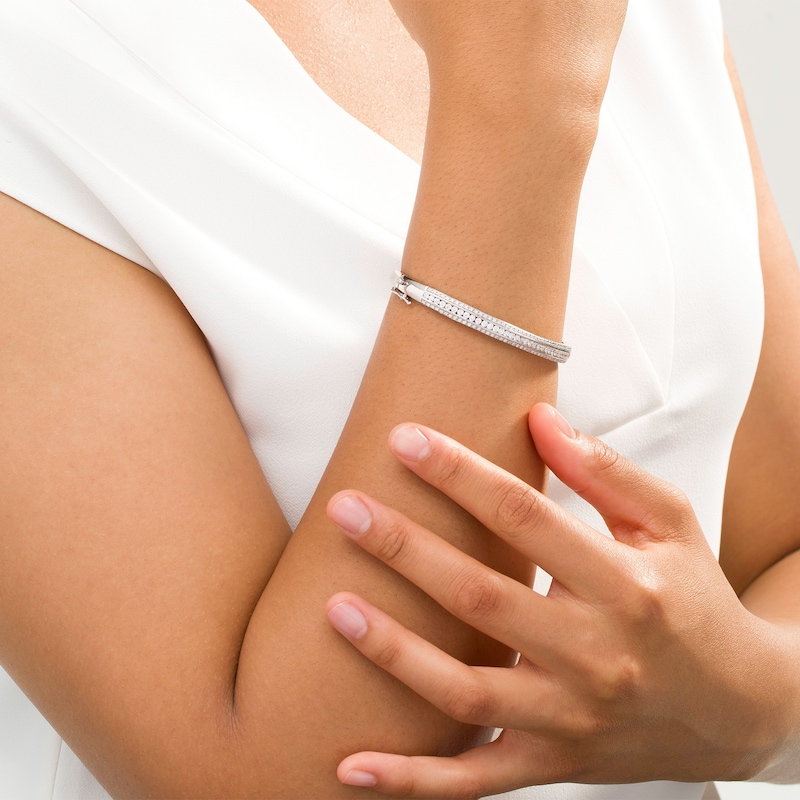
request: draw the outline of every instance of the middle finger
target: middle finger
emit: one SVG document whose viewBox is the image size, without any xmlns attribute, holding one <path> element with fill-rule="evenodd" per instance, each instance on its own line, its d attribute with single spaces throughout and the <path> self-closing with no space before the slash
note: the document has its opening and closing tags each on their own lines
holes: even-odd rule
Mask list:
<svg viewBox="0 0 800 800">
<path fill-rule="evenodd" d="M 447 495 L 512 547 L 552 575 L 569 591 L 586 599 L 601 599 L 616 596 L 624 570 L 619 545 L 570 514 L 528 484 L 448 437 L 423 426 L 401 425 L 390 436 L 391 449 L 403 464 L 427 482 Z"/>
<path fill-rule="evenodd" d="M 393 509 L 361 493 L 341 492 L 331 499 L 328 509 L 329 517 L 362 547 L 415 584 L 456 617 L 514 650 L 524 653 L 536 663 L 551 663 L 558 658 L 563 631 L 569 622 L 565 603 L 538 595 L 529 587 L 488 567 Z"/>
</svg>

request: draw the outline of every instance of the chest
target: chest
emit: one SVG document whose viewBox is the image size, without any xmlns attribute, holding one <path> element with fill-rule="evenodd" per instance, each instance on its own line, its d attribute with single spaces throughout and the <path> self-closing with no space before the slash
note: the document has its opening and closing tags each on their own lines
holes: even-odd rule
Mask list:
<svg viewBox="0 0 800 800">
<path fill-rule="evenodd" d="M 304 69 L 328 96 L 350 114 L 417 161 L 421 159 L 427 113 L 429 90 L 426 62 L 423 52 L 411 38 L 394 13 L 388 0 L 247 0 L 266 20 L 291 51 Z"/>
</svg>

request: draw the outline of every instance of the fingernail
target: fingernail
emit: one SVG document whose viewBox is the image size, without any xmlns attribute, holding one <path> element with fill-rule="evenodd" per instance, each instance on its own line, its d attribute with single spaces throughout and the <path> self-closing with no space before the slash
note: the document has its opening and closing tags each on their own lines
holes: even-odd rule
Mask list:
<svg viewBox="0 0 800 800">
<path fill-rule="evenodd" d="M 575 439 L 577 436 L 574 430 L 563 416 L 554 408 L 552 408 L 553 415 L 557 426 L 564 435 L 571 439 Z"/>
<path fill-rule="evenodd" d="M 390 444 L 392 450 L 398 455 L 408 460 L 417 461 L 421 460 L 427 457 L 431 451 L 430 442 L 418 428 L 411 426 L 405 426 L 396 430 L 392 436 Z"/>
<path fill-rule="evenodd" d="M 377 779 L 375 775 L 361 770 L 350 770 L 341 781 L 343 784 L 362 787 L 374 787 L 377 783 Z"/>
<path fill-rule="evenodd" d="M 348 532 L 355 535 L 362 535 L 368 530 L 372 522 L 372 516 L 370 510 L 359 498 L 351 496 L 345 496 L 334 504 L 329 513 L 332 520 L 338 525 Z"/>
<path fill-rule="evenodd" d="M 366 618 L 356 607 L 349 603 L 344 602 L 336 605 L 328 611 L 327 617 L 335 629 L 345 636 L 352 639 L 359 639 L 363 637 L 367 631 L 367 625 Z"/>
</svg>

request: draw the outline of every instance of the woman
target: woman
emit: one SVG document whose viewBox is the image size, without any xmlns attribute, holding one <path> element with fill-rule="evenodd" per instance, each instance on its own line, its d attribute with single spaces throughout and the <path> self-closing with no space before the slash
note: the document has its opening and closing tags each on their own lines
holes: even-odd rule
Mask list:
<svg viewBox="0 0 800 800">
<path fill-rule="evenodd" d="M 336 762 L 362 748 L 447 755 L 482 740 L 484 732 L 453 721 L 352 652 L 324 623 L 323 604 L 337 590 L 356 590 L 465 663 L 510 664 L 511 651 L 459 624 L 414 588 L 337 535 L 324 516 L 329 497 L 351 485 L 407 510 L 469 554 L 525 582 L 530 562 L 490 536 L 480 523 L 393 463 L 382 442 L 399 419 L 423 419 L 540 488 L 544 476 L 524 429 L 530 404 L 555 398 L 555 367 L 398 301 L 388 305 L 369 365 L 360 379 L 385 306 L 388 275 L 397 267 L 417 178 L 414 164 L 428 83 L 421 54 L 383 4 L 254 4 L 340 106 L 317 89 L 252 6 L 235 0 L 114 5 L 101 0 L 6 2 L 3 8 L 5 190 L 31 208 L 4 200 L 3 373 L 23 376 L 3 387 L 7 477 L 3 490 L 2 656 L 5 667 L 103 785 L 116 796 L 351 796 L 365 790 L 336 782 Z M 590 333 L 578 337 L 602 379 L 592 383 L 587 364 L 571 380 L 592 388 L 593 431 L 606 432 L 640 418 L 665 436 L 685 419 L 708 421 L 706 463 L 681 471 L 688 493 L 718 488 L 758 354 L 759 281 L 743 148 L 731 94 L 713 95 L 725 70 L 711 55 L 722 41 L 712 3 L 632 7 L 621 55 L 633 58 L 663 40 L 681 56 L 679 92 L 656 80 L 675 76 L 647 59 L 655 84 L 625 69 L 615 111 L 632 110 L 618 134 L 601 140 L 607 174 L 590 176 L 582 199 L 600 212 L 583 245 L 609 240 L 615 216 L 626 219 L 626 241 L 571 257 L 575 216 L 625 4 L 513 2 L 496 5 L 399 3 L 393 5 L 426 53 L 431 97 L 424 162 L 403 261 L 406 273 L 548 338 L 560 339 L 570 261 L 574 265 L 571 303 Z M 90 779 L 43 728 L 32 741 L 9 742 L 9 794 L 57 796 L 86 795 Z M 698 229 L 679 258 L 670 250 L 685 237 L 686 197 L 647 191 L 655 173 L 687 174 L 687 141 L 702 204 L 727 211 Z M 735 315 L 738 368 L 732 372 L 718 318 L 688 313 L 700 297 Z M 676 362 L 683 388 L 703 386 L 672 419 L 657 419 Z M 706 140 L 682 106 L 691 87 L 690 106 L 712 130 L 716 152 L 701 161 Z M 673 25 L 682 18 L 698 41 L 680 48 Z M 655 85 L 660 102 L 649 116 L 634 107 Z M 7 689 L 19 720 L 35 728 L 30 709 Z M 715 497 L 708 495 L 703 528 L 713 537 Z M 709 349 L 709 362 L 687 358 L 695 339 Z M 344 110 L 374 112 L 364 129 Z M 601 256 L 613 251 L 624 269 L 607 269 Z M 672 324 L 685 354 L 671 358 Z M 664 160 L 638 163 L 640 145 Z M 704 249 L 727 266 L 725 284 Z M 728 402 L 712 410 L 708 398 L 721 390 Z M 561 390 L 576 397 L 564 370 Z M 306 40 L 308 18 L 320 24 Z"/>
</svg>

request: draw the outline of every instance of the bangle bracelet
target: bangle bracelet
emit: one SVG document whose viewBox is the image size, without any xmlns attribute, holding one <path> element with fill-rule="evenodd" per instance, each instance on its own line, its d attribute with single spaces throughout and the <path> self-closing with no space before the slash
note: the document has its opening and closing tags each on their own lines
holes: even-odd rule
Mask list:
<svg viewBox="0 0 800 800">
<path fill-rule="evenodd" d="M 414 300 L 451 319 L 497 340 L 556 363 L 564 363 L 570 357 L 571 347 L 563 343 L 554 341 L 538 336 L 483 312 L 437 290 L 414 281 L 400 272 L 396 272 L 397 280 L 390 290 L 407 304 Z"/>
</svg>

